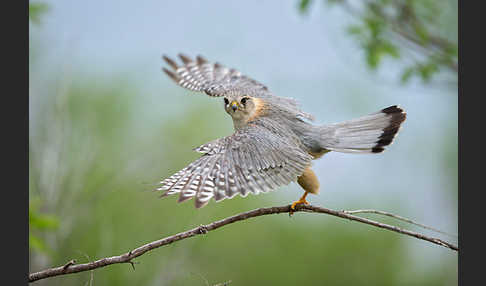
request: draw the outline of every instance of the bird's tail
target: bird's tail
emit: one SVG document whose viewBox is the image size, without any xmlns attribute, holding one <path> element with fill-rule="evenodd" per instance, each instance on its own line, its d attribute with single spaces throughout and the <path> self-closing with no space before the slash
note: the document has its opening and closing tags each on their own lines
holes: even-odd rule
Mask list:
<svg viewBox="0 0 486 286">
<path fill-rule="evenodd" d="M 333 151 L 349 153 L 379 153 L 384 151 L 384 147 L 392 143 L 394 138 L 399 130 L 402 123 L 406 118 L 406 114 L 403 109 L 395 105 L 385 108 L 378 112 L 344 122 L 326 125 L 318 127 L 318 132 L 320 136 L 320 144 L 322 148 Z"/>
</svg>

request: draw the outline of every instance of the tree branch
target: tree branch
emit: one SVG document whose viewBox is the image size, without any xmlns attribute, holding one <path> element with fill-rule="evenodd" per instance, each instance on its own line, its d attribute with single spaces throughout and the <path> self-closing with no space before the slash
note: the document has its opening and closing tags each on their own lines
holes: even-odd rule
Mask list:
<svg viewBox="0 0 486 286">
<path fill-rule="evenodd" d="M 133 265 L 132 259 L 142 255 L 147 252 L 156 248 L 170 244 L 174 242 L 209 232 L 216 229 L 235 222 L 245 220 L 254 217 L 273 214 L 290 213 L 290 205 L 285 206 L 261 208 L 241 213 L 209 224 L 196 227 L 190 230 L 148 243 L 121 255 L 104 258 L 92 262 L 81 264 L 74 264 L 73 260 L 61 266 L 29 274 L 29 282 L 32 282 L 50 277 L 86 271 L 107 266 L 112 264 L 123 263 L 129 263 Z M 426 236 L 422 234 L 363 218 L 346 213 L 346 211 L 340 211 L 309 205 L 297 205 L 294 212 L 301 212 L 322 213 L 363 223 L 420 239 L 457 251 L 458 247 L 455 245 L 437 238 Z"/>
<path fill-rule="evenodd" d="M 418 223 L 407 218 L 402 217 L 388 212 L 370 209 L 367 209 L 363 210 L 343 211 L 344 213 L 349 214 L 356 214 L 363 213 L 374 214 L 378 214 L 387 216 L 406 222 L 423 228 L 426 229 L 434 231 L 448 236 L 457 238 L 457 235 L 454 235 L 434 228 L 429 226 Z"/>
</svg>

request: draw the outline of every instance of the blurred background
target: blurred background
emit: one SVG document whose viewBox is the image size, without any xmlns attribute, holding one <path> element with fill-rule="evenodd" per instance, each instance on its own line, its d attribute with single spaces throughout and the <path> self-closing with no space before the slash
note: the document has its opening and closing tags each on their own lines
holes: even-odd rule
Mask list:
<svg viewBox="0 0 486 286">
<path fill-rule="evenodd" d="M 259 196 L 237 197 L 196 210 L 192 200 L 178 205 L 175 197 L 160 199 L 154 189 L 159 181 L 171 175 L 200 156 L 192 148 L 233 132 L 232 120 L 223 110 L 222 99 L 215 99 L 180 88 L 161 72 L 163 54 L 174 57 L 180 52 L 194 57 L 198 54 L 238 70 L 267 85 L 276 95 L 296 98 L 305 111 L 315 115 L 317 124 L 337 122 L 374 112 L 397 103 L 406 110 L 408 117 L 394 144 L 380 155 L 361 155 L 330 153 L 313 164 L 321 183 L 321 194 L 309 197 L 310 203 L 338 210 L 375 209 L 392 212 L 457 235 L 457 197 L 458 193 L 457 160 L 458 135 L 457 74 L 457 1 L 410 0 L 328 1 L 89 1 L 31 1 L 29 6 L 29 196 L 30 272 L 64 264 L 74 258 L 80 263 L 124 253 L 145 243 L 244 211 L 262 207 L 288 204 L 300 197 L 302 191 L 296 183 Z M 136 259 L 136 271 L 128 264 L 114 265 L 98 270 L 40 280 L 36 285 L 174 285 L 213 285 L 230 281 L 232 285 L 457 285 L 457 252 L 430 243 L 376 228 L 325 215 L 298 213 L 291 218 L 286 215 L 262 217 L 225 227 L 203 236 L 184 240 L 150 252 Z M 374 215 L 362 216 L 429 234 L 457 244 L 457 237 L 439 234 Z"/>
</svg>

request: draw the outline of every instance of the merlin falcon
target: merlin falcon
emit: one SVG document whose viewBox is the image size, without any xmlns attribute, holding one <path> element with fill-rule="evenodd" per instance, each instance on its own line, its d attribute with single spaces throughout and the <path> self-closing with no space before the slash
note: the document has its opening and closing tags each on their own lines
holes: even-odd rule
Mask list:
<svg viewBox="0 0 486 286">
<path fill-rule="evenodd" d="M 203 155 L 189 165 L 163 181 L 157 190 L 164 191 L 162 197 L 178 194 L 178 203 L 194 198 L 196 208 L 200 208 L 208 204 L 211 198 L 217 201 L 233 197 L 238 194 L 244 197 L 251 193 L 256 194 L 273 190 L 296 181 L 304 190 L 302 197 L 290 205 L 293 210 L 297 204 L 309 204 L 306 200 L 308 193 L 319 194 L 319 182 L 311 167 L 312 161 L 331 151 L 349 153 L 379 153 L 384 151 L 385 146 L 391 144 L 406 117 L 404 110 L 396 105 L 388 107 L 374 113 L 344 122 L 322 125 L 312 125 L 313 116 L 301 110 L 294 99 L 276 96 L 263 84 L 241 73 L 235 69 L 228 68 L 218 63 L 211 63 L 201 56 L 194 59 L 179 53 L 181 65 L 166 56 L 162 56 L 171 69 L 163 68 L 164 72 L 178 85 L 190 90 L 205 93 L 211 97 L 222 97 L 225 111 L 231 116 L 235 131 L 232 135 L 211 141 L 194 149 Z"/>
</svg>

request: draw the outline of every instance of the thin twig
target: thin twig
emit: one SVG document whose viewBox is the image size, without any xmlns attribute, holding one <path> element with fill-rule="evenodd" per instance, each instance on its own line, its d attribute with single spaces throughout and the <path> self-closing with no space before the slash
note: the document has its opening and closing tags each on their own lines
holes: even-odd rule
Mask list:
<svg viewBox="0 0 486 286">
<path fill-rule="evenodd" d="M 107 266 L 112 264 L 125 263 L 132 263 L 132 259 L 142 255 L 147 252 L 159 247 L 167 245 L 180 240 L 207 233 L 216 229 L 235 222 L 245 220 L 254 217 L 273 214 L 287 213 L 291 212 L 290 205 L 285 206 L 261 208 L 241 213 L 206 225 L 202 225 L 187 231 L 183 232 L 158 240 L 148 243 L 121 255 L 103 258 L 89 263 L 72 265 L 66 268 L 63 266 L 52 268 L 29 274 L 29 282 L 31 282 L 50 277 L 86 271 Z M 458 251 L 458 247 L 455 245 L 437 238 L 431 237 L 418 233 L 356 216 L 348 214 L 343 211 L 338 211 L 310 205 L 297 205 L 294 212 L 305 212 L 322 213 L 331 215 L 367 224 L 410 236 L 436 244 L 453 250 Z"/>
<path fill-rule="evenodd" d="M 406 222 L 423 228 L 426 229 L 434 231 L 448 236 L 457 238 L 459 236 L 452 234 L 448 233 L 434 228 L 429 226 L 418 223 L 410 219 L 399 216 L 388 212 L 376 210 L 368 209 L 363 210 L 343 211 L 347 214 L 354 214 L 365 213 L 378 214 L 387 216 Z"/>
<path fill-rule="evenodd" d="M 66 269 L 70 266 L 75 264 L 77 262 L 75 261 L 77 260 L 73 259 L 71 260 L 62 266 L 63 269 Z"/>
<path fill-rule="evenodd" d="M 92 269 L 90 272 L 90 280 L 86 282 L 85 286 L 89 285 L 90 286 L 91 286 L 93 282 L 93 278 L 94 274 Z M 85 256 L 89 262 L 91 260 L 89 256 L 85 253 L 78 250 L 78 252 Z"/>
</svg>

